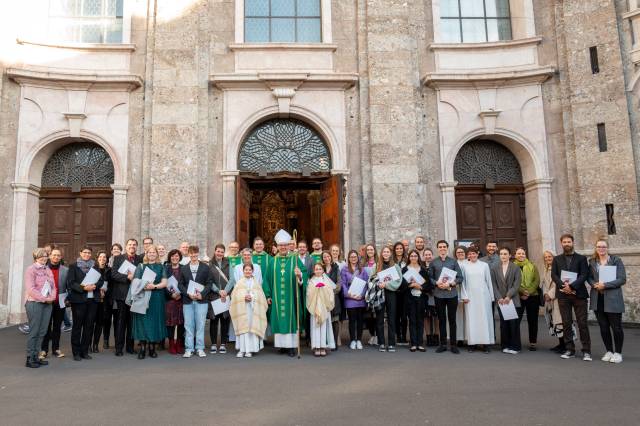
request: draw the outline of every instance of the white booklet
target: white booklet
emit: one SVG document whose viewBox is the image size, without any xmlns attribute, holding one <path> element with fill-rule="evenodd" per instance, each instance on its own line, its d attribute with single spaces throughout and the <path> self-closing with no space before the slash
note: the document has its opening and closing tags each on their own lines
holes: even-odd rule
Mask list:
<svg viewBox="0 0 640 426">
<path fill-rule="evenodd" d="M 607 283 L 613 281 L 615 281 L 617 276 L 617 267 L 615 266 L 610 265 L 606 265 L 604 266 L 600 266 L 599 269 L 599 281 L 603 283 Z"/>
<path fill-rule="evenodd" d="M 61 293 L 58 296 L 58 300 L 59 306 L 62 310 L 63 309 L 67 306 L 65 304 L 67 296 L 67 293 Z"/>
<path fill-rule="evenodd" d="M 365 288 L 367 286 L 367 282 L 356 276 L 354 276 L 352 280 L 351 284 L 348 290 L 348 294 L 353 297 L 354 296 L 362 296 Z"/>
<path fill-rule="evenodd" d="M 41 290 L 41 295 L 44 297 L 48 297 L 51 292 L 51 283 L 50 285 L 49 281 L 46 281 L 43 286 Z"/>
<path fill-rule="evenodd" d="M 400 277 L 395 266 L 393 266 L 379 272 L 378 273 L 378 278 L 381 283 L 386 281 L 388 276 L 392 282 L 400 279 Z"/>
<path fill-rule="evenodd" d="M 195 295 L 197 291 L 199 293 L 200 293 L 204 290 L 204 286 L 192 280 L 190 280 L 188 285 L 187 294 L 191 295 Z"/>
<path fill-rule="evenodd" d="M 455 284 L 455 280 L 457 276 L 457 271 L 444 267 L 443 266 L 439 279 L 437 280 L 443 282 L 441 283 Z"/>
<path fill-rule="evenodd" d="M 146 283 L 150 283 L 153 284 L 155 279 L 156 279 L 157 274 L 149 268 L 145 266 L 141 280 Z"/>
<path fill-rule="evenodd" d="M 122 274 L 126 275 L 130 272 L 135 272 L 136 268 L 136 266 L 131 263 L 127 260 L 125 259 L 118 270 L 119 273 Z"/>
<path fill-rule="evenodd" d="M 403 276 L 405 280 L 409 283 L 410 283 L 412 278 L 416 283 L 421 285 L 424 284 L 425 280 L 419 273 L 419 272 L 414 269 L 410 267 L 409 267 Z"/>
<path fill-rule="evenodd" d="M 85 277 L 81 283 L 82 286 L 96 284 L 101 277 L 101 276 L 100 272 L 95 269 L 91 268 L 87 273 Z"/>
<path fill-rule="evenodd" d="M 504 320 L 506 321 L 516 319 L 518 318 L 517 312 L 514 305 L 513 300 L 510 300 L 508 304 L 498 304 Z"/>
<path fill-rule="evenodd" d="M 178 281 L 177 280 L 174 276 L 170 276 L 167 282 L 168 283 L 167 287 L 170 292 L 175 293 L 179 293 Z"/>
<path fill-rule="evenodd" d="M 230 298 L 226 297 L 224 302 L 222 302 L 222 298 L 219 298 L 211 302 L 211 305 L 213 309 L 215 315 L 218 315 L 224 312 L 225 312 L 229 311 L 230 303 Z"/>
<path fill-rule="evenodd" d="M 568 280 L 570 284 L 577 280 L 577 274 L 578 273 L 569 271 L 563 270 L 562 269 L 560 278 L 563 282 L 566 280 Z"/>
</svg>

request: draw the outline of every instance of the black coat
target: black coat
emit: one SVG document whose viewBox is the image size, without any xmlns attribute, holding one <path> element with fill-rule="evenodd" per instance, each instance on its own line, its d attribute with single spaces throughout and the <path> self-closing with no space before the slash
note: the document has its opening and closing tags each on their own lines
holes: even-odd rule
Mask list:
<svg viewBox="0 0 640 426">
<path fill-rule="evenodd" d="M 101 279 L 96 284 L 96 288 L 93 292 L 93 298 L 87 298 L 88 293 L 81 284 L 86 275 L 77 265 L 75 262 L 69 266 L 66 286 L 68 294 L 67 299 L 69 303 L 100 303 L 100 290 L 103 286 L 106 279 L 108 282 L 108 267 L 101 271 L 98 269 L 97 265 L 92 268 L 101 272 Z"/>
<path fill-rule="evenodd" d="M 561 298 L 567 297 L 567 295 L 559 290 L 563 288 L 564 284 L 560 279 L 562 270 L 564 270 L 577 273 L 577 279 L 569 285 L 576 293 L 576 297 L 583 299 L 587 299 L 589 295 L 586 288 L 585 283 L 589 275 L 589 267 L 586 257 L 578 253 L 574 253 L 570 265 L 566 265 L 565 255 L 561 254 L 554 257 L 551 270 L 551 277 L 556 285 L 556 297 Z"/>
<path fill-rule="evenodd" d="M 178 286 L 182 296 L 183 304 L 190 304 L 194 302 L 187 293 L 189 282 L 192 280 L 204 286 L 204 290 L 201 292 L 202 300 L 197 300 L 196 303 L 209 303 L 208 298 L 209 295 L 212 290 L 212 283 L 213 281 L 209 266 L 207 264 L 200 262 L 197 270 L 195 279 L 193 279 L 189 264 L 181 266 L 180 271 L 180 277 Z"/>
<path fill-rule="evenodd" d="M 126 254 L 115 256 L 111 272 L 112 300 L 117 300 L 124 301 L 128 293 L 129 287 L 131 283 L 128 279 L 127 275 L 119 273 L 118 270 L 124 261 L 129 259 Z M 142 263 L 143 255 L 136 255 L 131 263 L 137 266 Z"/>
</svg>

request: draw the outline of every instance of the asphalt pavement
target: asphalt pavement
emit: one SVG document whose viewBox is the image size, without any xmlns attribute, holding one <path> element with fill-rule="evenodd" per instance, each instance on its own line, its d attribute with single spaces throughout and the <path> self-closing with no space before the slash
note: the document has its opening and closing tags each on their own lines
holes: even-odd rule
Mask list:
<svg viewBox="0 0 640 426">
<path fill-rule="evenodd" d="M 66 358 L 50 360 L 49 366 L 33 369 L 24 368 L 26 338 L 14 326 L 0 330 L 0 425 L 79 424 L 126 424 L 331 425 L 639 425 L 640 329 L 625 329 L 624 363 L 616 365 L 599 361 L 604 350 L 597 328 L 591 327 L 594 362 L 585 362 L 578 358 L 564 361 L 547 349 L 556 343 L 542 328 L 538 352 L 528 352 L 524 337 L 524 351 L 517 355 L 507 355 L 498 351 L 469 353 L 463 348 L 459 356 L 448 352 L 437 355 L 431 347 L 426 353 L 412 353 L 400 346 L 397 353 L 380 353 L 372 346 L 358 352 L 342 347 L 325 358 L 314 358 L 307 348 L 300 359 L 280 355 L 270 345 L 252 359 L 235 359 L 235 351 L 199 358 L 184 359 L 161 350 L 158 358 L 139 360 L 134 356 L 115 357 L 112 349 L 93 355 L 94 359 L 75 362 L 70 356 L 70 333 L 62 333 L 62 343 Z"/>
</svg>

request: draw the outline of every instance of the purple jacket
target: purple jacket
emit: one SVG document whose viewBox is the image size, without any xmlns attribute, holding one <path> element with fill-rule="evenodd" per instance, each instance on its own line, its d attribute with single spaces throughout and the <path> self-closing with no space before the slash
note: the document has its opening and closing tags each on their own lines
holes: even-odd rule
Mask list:
<svg viewBox="0 0 640 426">
<path fill-rule="evenodd" d="M 366 307 L 366 303 L 364 299 L 364 295 L 366 292 L 366 287 L 362 294 L 363 298 L 362 300 L 356 300 L 351 298 L 348 293 L 349 288 L 354 275 L 350 272 L 348 267 L 346 266 L 340 270 L 341 277 L 342 289 L 344 297 L 345 305 L 346 309 L 355 308 Z M 364 281 L 368 281 L 368 273 L 363 268 L 360 273 L 355 275 Z"/>
</svg>

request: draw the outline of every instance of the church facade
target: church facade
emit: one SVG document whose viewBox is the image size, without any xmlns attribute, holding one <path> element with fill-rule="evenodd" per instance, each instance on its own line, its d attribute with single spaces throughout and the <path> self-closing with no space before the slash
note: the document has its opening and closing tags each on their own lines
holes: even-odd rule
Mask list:
<svg viewBox="0 0 640 426">
<path fill-rule="evenodd" d="M 346 249 L 424 235 L 428 241 L 487 242 L 526 247 L 530 258 L 540 266 L 543 249 L 560 250 L 558 236 L 568 231 L 575 236 L 577 249 L 591 254 L 597 237 L 607 237 L 612 253 L 621 255 L 627 267 L 625 321 L 640 322 L 640 233 L 639 224 L 640 132 L 640 3 L 636 0 L 403 0 L 27 0 L 17 9 L 5 7 L 0 16 L 0 158 L 0 239 L 5 255 L 0 258 L 0 324 L 17 323 L 24 318 L 22 276 L 34 247 L 50 242 L 62 246 L 70 262 L 84 243 L 100 249 L 147 235 L 171 248 L 185 239 L 209 250 L 218 242 L 246 244 L 258 234 L 270 240 L 279 228 L 297 231 L 298 238 L 321 237 Z"/>
</svg>

